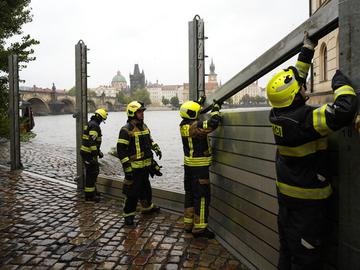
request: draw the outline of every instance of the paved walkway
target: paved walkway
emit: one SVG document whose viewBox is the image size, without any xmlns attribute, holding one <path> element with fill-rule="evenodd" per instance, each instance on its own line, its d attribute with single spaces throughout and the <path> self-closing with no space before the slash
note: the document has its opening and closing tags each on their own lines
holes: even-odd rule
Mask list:
<svg viewBox="0 0 360 270">
<path fill-rule="evenodd" d="M 137 216 L 136 220 L 137 226 L 125 227 L 121 217 L 122 209 L 120 202 L 104 198 L 101 203 L 84 202 L 73 185 L 24 172 L 12 173 L 0 166 L 0 269 L 150 269 L 246 269 L 215 240 L 193 239 L 192 235 L 183 232 L 181 216 L 163 211 L 159 214 L 155 214 L 151 216 Z"/>
<path fill-rule="evenodd" d="M 40 144 L 34 140 L 29 142 L 21 143 L 21 161 L 25 169 L 25 170 L 60 180 L 70 183 L 74 183 L 74 179 L 76 176 L 76 159 L 75 148 L 69 147 L 59 147 L 55 145 L 47 144 Z M 164 175 L 160 177 L 151 178 L 152 186 L 172 190 L 179 192 L 183 192 L 183 176 L 180 177 L 173 169 L 173 166 L 166 166 L 168 165 L 161 162 L 160 163 L 163 167 L 162 171 Z M 117 158 L 105 152 L 104 158 L 99 160 L 100 166 L 100 173 L 106 175 L 116 177 L 123 178 L 123 172 L 121 164 Z M 0 165 L 7 165 L 10 160 L 10 144 L 8 141 L 2 142 L 0 140 Z"/>
</svg>

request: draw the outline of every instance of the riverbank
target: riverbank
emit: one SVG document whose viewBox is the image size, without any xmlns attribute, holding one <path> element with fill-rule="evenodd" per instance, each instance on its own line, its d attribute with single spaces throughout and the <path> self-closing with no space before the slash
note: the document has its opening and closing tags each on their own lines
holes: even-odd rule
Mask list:
<svg viewBox="0 0 360 270">
<path fill-rule="evenodd" d="M 76 148 L 66 146 L 60 147 L 56 145 L 40 143 L 35 141 L 21 143 L 21 162 L 25 170 L 70 183 L 75 183 L 74 180 L 76 177 Z M 124 176 L 121 164 L 117 158 L 109 154 L 105 153 L 104 158 L 99 160 L 100 166 L 100 174 L 117 177 L 122 180 Z M 182 181 L 169 181 L 168 177 L 172 173 L 171 168 L 164 168 L 163 170 L 164 176 L 151 179 L 151 184 L 155 187 L 163 188 L 180 192 L 183 192 L 183 186 Z M 2 139 L 0 145 L 0 164 L 2 165 L 9 166 L 10 158 L 10 144 L 8 140 Z"/>
</svg>

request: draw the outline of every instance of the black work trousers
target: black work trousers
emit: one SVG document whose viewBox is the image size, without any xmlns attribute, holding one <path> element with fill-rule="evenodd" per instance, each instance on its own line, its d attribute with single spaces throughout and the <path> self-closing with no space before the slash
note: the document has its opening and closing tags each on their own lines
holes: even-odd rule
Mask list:
<svg viewBox="0 0 360 270">
<path fill-rule="evenodd" d="M 323 269 L 323 259 L 325 243 L 329 235 L 328 206 L 329 200 L 320 200 L 312 204 L 296 205 L 289 206 L 283 202 L 279 202 L 278 226 L 280 242 L 280 252 L 278 266 L 278 270 L 319 270 Z"/>
<path fill-rule="evenodd" d="M 188 166 L 184 165 L 184 188 L 185 192 L 184 213 L 184 221 L 185 229 L 189 230 L 192 229 L 192 232 L 196 233 L 200 232 L 205 229 L 208 225 L 208 221 L 210 200 L 210 191 L 209 170 L 209 166 L 193 167 Z"/>
<path fill-rule="evenodd" d="M 84 187 L 85 197 L 88 198 L 92 198 L 95 196 L 96 192 L 96 182 L 99 172 L 99 163 L 96 161 L 92 161 L 90 164 L 84 163 L 85 165 L 85 189 Z"/>
<path fill-rule="evenodd" d="M 135 215 L 137 204 L 139 200 L 143 208 L 147 208 L 151 207 L 152 203 L 152 192 L 151 185 L 149 179 L 149 167 L 144 167 L 146 168 L 133 169 L 133 177 L 132 181 L 125 181 L 128 183 L 123 185 L 123 192 L 126 196 L 124 208 L 124 215 L 126 216 Z"/>
</svg>

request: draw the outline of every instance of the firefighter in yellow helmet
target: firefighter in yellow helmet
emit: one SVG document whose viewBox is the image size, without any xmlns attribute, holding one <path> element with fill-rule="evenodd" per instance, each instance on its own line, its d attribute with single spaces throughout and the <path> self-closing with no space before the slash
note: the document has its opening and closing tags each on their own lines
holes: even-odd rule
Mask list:
<svg viewBox="0 0 360 270">
<path fill-rule="evenodd" d="M 85 186 L 84 190 L 85 194 L 85 200 L 98 202 L 100 199 L 96 191 L 96 180 L 99 173 L 99 169 L 98 158 L 103 158 L 103 154 L 100 149 L 101 144 L 102 140 L 102 133 L 100 128 L 100 124 L 106 120 L 108 115 L 105 109 L 99 107 L 91 118 L 87 125 L 84 126 L 82 138 L 82 144 L 80 149 L 80 153 L 82 157 L 85 167 Z"/>
<path fill-rule="evenodd" d="M 120 129 L 117 145 L 117 154 L 122 164 L 125 175 L 123 186 L 123 192 L 126 196 L 123 214 L 126 225 L 133 225 L 136 212 L 136 207 L 139 200 L 142 207 L 142 214 L 157 212 L 161 209 L 152 202 L 152 194 L 151 185 L 149 179 L 149 174 L 153 177 L 154 175 L 161 176 L 160 167 L 153 158 L 153 150 L 160 160 L 162 156 L 160 148 L 152 139 L 150 134 L 150 130 L 144 122 L 144 112 L 146 109 L 143 103 L 138 101 L 132 101 L 127 105 L 126 112 L 128 117 L 127 124 Z"/>
<path fill-rule="evenodd" d="M 327 136 L 334 131 L 352 123 L 357 110 L 357 98 L 350 81 L 338 70 L 332 79 L 332 88 L 334 92 L 334 101 L 332 105 L 326 104 L 316 108 L 306 105 L 307 97 L 305 93 L 306 89 L 306 78 L 314 52 L 314 44 L 305 33 L 304 42 L 295 67 L 290 67 L 277 73 L 269 82 L 266 89 L 268 98 L 272 107 L 269 118 L 271 123 L 277 148 L 276 161 L 278 204 L 279 202 L 278 225 L 280 244 L 280 253 L 278 265 L 278 269 L 282 270 L 295 269 L 323 269 L 323 260 L 322 255 L 324 243 L 328 236 L 329 221 L 327 219 L 327 209 L 332 190 L 330 183 L 330 171 L 327 150 Z"/>
<path fill-rule="evenodd" d="M 215 237 L 214 233 L 208 230 L 208 222 L 210 198 L 210 191 L 209 168 L 212 158 L 211 147 L 207 135 L 218 127 L 221 120 L 219 104 L 213 104 L 211 116 L 208 120 L 199 120 L 199 115 L 201 107 L 200 102 L 186 101 L 180 108 L 180 115 L 183 119 L 180 124 L 180 131 L 182 139 L 184 155 L 184 187 L 185 191 L 184 214 L 184 227 L 186 232 L 192 232 L 194 237 L 203 237 L 211 239 Z"/>
</svg>

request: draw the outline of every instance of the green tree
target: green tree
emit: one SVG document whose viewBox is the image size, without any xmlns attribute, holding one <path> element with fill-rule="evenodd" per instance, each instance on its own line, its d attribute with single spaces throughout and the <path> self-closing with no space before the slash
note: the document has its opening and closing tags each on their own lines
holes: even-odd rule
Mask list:
<svg viewBox="0 0 360 270">
<path fill-rule="evenodd" d="M 250 96 L 247 94 L 245 94 L 242 98 L 241 100 L 243 104 L 249 104 L 250 102 Z"/>
<path fill-rule="evenodd" d="M 169 104 L 170 103 L 169 99 L 166 99 L 163 95 L 162 97 L 162 102 L 164 106 L 165 104 L 165 106 Z"/>
<path fill-rule="evenodd" d="M 170 103 L 174 108 L 178 108 L 179 106 L 179 100 L 177 96 L 175 96 L 170 99 Z"/>
<path fill-rule="evenodd" d="M 73 87 L 66 91 L 67 94 L 71 96 L 76 96 L 77 91 L 74 85 Z M 96 92 L 94 90 L 90 89 L 88 89 L 87 96 L 90 97 L 96 97 Z"/>
<path fill-rule="evenodd" d="M 118 93 L 117 94 L 117 98 L 119 103 L 122 104 L 128 104 L 131 100 L 131 96 L 130 98 L 127 94 L 126 96 L 125 93 L 121 91 Z"/>
<path fill-rule="evenodd" d="M 143 102 L 145 106 L 151 104 L 150 93 L 146 90 L 148 89 L 142 88 L 144 89 L 138 89 L 134 92 L 133 97 L 136 100 Z"/>
<path fill-rule="evenodd" d="M 18 54 L 20 69 L 27 66 L 24 64 L 36 59 L 31 55 L 35 52 L 32 48 L 33 45 L 39 44 L 39 41 L 31 38 L 30 35 L 25 35 L 20 37 L 23 33 L 22 30 L 22 26 L 27 23 L 32 21 L 32 17 L 29 6 L 31 0 L 1 0 L 0 4 L 0 72 L 5 75 L 0 77 L 0 136 L 4 137 L 8 137 L 9 130 L 7 113 L 8 111 L 8 83 L 7 79 L 8 67 L 8 56 L 12 54 Z M 6 44 L 9 38 L 14 36 L 19 36 L 20 40 L 9 45 Z"/>
<path fill-rule="evenodd" d="M 75 96 L 76 94 L 76 89 L 74 85 L 73 87 L 66 91 L 67 94 L 71 96 Z"/>
</svg>

